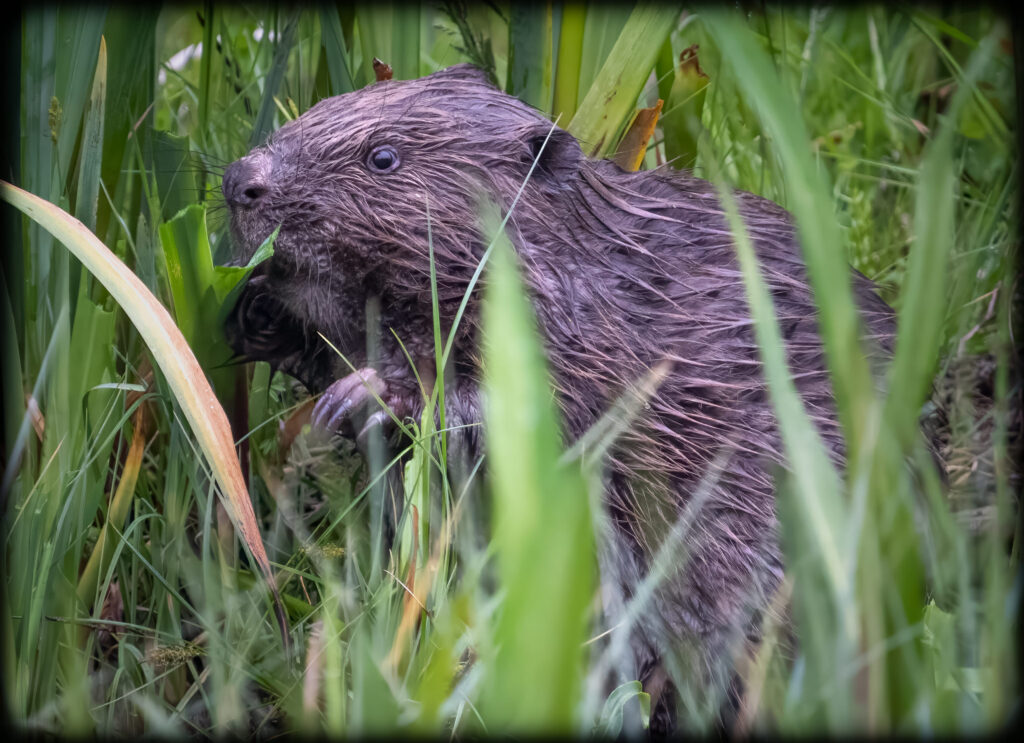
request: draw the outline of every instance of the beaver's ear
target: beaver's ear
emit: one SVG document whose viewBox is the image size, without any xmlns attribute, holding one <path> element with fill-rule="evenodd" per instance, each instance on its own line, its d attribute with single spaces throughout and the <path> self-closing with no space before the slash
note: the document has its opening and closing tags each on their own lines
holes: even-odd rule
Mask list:
<svg viewBox="0 0 1024 743">
<path fill-rule="evenodd" d="M 560 185 L 568 183 L 578 172 L 583 156 L 579 143 L 573 136 L 564 130 L 545 123 L 533 129 L 529 135 L 529 160 L 527 167 L 537 159 L 537 164 L 533 175 L 539 175 L 547 181 Z"/>
<path fill-rule="evenodd" d="M 484 70 L 476 66 L 469 63 L 460 63 L 438 71 L 432 74 L 431 77 L 453 80 L 459 80 L 482 83 L 493 86 L 493 82 Z"/>
</svg>

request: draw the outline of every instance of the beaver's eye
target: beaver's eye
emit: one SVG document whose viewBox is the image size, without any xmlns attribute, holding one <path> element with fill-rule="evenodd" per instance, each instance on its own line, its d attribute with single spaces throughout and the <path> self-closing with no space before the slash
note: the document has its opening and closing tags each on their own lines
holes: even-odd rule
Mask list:
<svg viewBox="0 0 1024 743">
<path fill-rule="evenodd" d="M 371 151 L 368 157 L 367 162 L 368 167 L 372 170 L 379 173 L 385 173 L 393 171 L 399 166 L 400 162 L 399 156 L 396 150 L 390 145 L 383 145 L 375 148 Z"/>
</svg>

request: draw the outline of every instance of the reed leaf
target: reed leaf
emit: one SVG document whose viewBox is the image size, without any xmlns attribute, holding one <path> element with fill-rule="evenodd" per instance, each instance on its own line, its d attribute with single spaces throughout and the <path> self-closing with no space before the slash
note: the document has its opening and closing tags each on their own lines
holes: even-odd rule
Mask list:
<svg viewBox="0 0 1024 743">
<path fill-rule="evenodd" d="M 641 2 L 634 8 L 609 54 L 567 127 L 568 131 L 579 139 L 586 154 L 591 157 L 602 157 L 616 148 L 619 134 L 631 117 L 642 88 L 655 64 L 659 49 L 675 26 L 680 14 L 680 7 L 673 4 L 656 4 Z"/>
<path fill-rule="evenodd" d="M 108 290 L 132 321 L 147 344 L 157 364 L 166 377 L 192 429 L 218 483 L 226 510 L 261 571 L 272 593 L 284 644 L 288 645 L 286 619 L 276 584 L 263 544 L 235 452 L 227 419 L 206 379 L 205 375 L 167 311 L 134 274 L 79 222 L 59 208 L 11 184 L 0 182 L 0 195 L 59 239 Z"/>
<path fill-rule="evenodd" d="M 586 15 L 586 4 L 578 1 L 566 3 L 562 7 L 552 104 L 552 118 L 564 123 L 572 120 L 577 108 L 580 80 L 580 72 Z"/>
<path fill-rule="evenodd" d="M 349 66 L 349 57 L 342 28 L 337 9 L 325 6 L 320 9 L 321 32 L 329 73 L 331 95 L 338 95 L 351 92 L 356 88 Z"/>
<path fill-rule="evenodd" d="M 543 2 L 533 0 L 532 2 L 514 3 L 510 6 L 508 79 L 506 91 L 541 111 L 548 111 L 551 105 L 552 44 L 552 9 L 550 0 Z"/>
<path fill-rule="evenodd" d="M 545 365 L 532 314 L 515 264 L 513 250 L 503 233 L 498 233 L 489 269 L 484 308 L 484 372 L 487 395 L 485 420 L 494 493 L 493 536 L 504 597 L 495 629 L 496 654 L 488 660 L 480 711 L 488 728 L 518 733 L 572 731 L 574 722 L 574 703 L 582 684 L 582 653 L 595 570 L 594 545 L 586 483 L 579 466 L 560 465 L 561 435 Z"/>
</svg>

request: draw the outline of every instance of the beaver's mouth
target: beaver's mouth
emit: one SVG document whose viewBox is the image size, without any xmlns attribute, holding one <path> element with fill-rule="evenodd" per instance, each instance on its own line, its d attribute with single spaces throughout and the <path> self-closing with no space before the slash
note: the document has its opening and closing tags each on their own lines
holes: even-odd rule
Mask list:
<svg viewBox="0 0 1024 743">
<path fill-rule="evenodd" d="M 268 227 L 258 216 L 250 211 L 233 208 L 229 206 L 229 231 L 233 255 L 237 261 L 241 261 L 244 266 L 250 260 L 269 235 L 273 233 L 274 226 Z"/>
</svg>

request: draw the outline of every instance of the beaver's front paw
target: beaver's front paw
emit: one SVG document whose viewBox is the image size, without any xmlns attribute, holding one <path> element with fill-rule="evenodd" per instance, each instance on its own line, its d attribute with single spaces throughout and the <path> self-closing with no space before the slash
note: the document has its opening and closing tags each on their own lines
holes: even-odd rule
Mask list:
<svg viewBox="0 0 1024 743">
<path fill-rule="evenodd" d="M 372 368 L 362 368 L 330 385 L 314 406 L 312 417 L 312 425 L 349 437 L 355 436 L 357 443 L 363 444 L 370 431 L 379 426 L 386 430 L 392 419 L 388 411 L 379 409 L 378 398 L 400 419 L 404 414 L 398 399 L 391 399 L 387 385 Z"/>
</svg>

